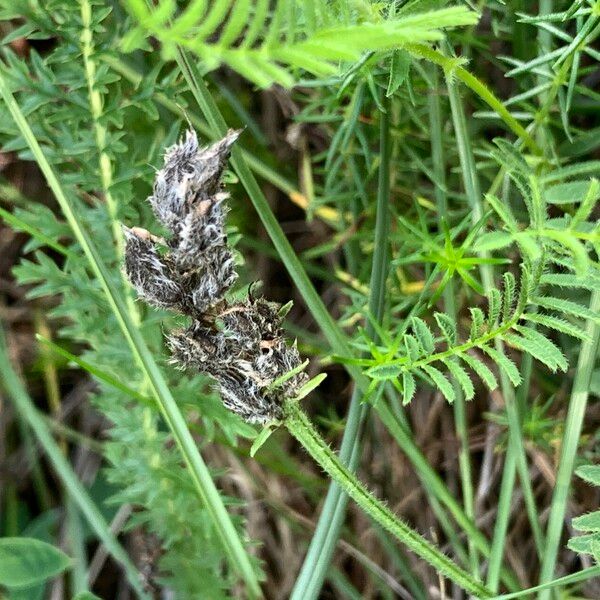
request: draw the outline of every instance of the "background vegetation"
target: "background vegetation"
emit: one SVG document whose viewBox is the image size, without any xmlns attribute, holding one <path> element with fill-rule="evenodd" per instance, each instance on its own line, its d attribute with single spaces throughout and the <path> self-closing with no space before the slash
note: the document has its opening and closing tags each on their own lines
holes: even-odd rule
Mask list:
<svg viewBox="0 0 600 600">
<path fill-rule="evenodd" d="M 482 586 L 489 597 L 600 598 L 600 448 L 599 443 L 600 229 L 598 224 L 600 124 L 600 2 L 590 0 L 447 2 L 432 0 L 385 2 L 227 0 L 205 1 L 5 0 L 1 2 L 0 243 L 0 596 L 11 598 L 253 598 L 462 598 L 468 596 L 353 505 L 282 427 L 249 457 L 258 430 L 225 410 L 207 378 L 178 372 L 170 365 L 162 334 L 182 321 L 138 302 L 122 274 L 123 224 L 156 228 L 146 200 L 164 151 L 191 125 L 205 142 L 222 137 L 227 127 L 244 128 L 225 177 L 232 207 L 228 222 L 244 286 L 261 279 L 267 299 L 293 304 L 285 325 L 309 364 L 307 372 L 328 376 L 302 403 L 321 434 L 372 492 Z"/>
</svg>

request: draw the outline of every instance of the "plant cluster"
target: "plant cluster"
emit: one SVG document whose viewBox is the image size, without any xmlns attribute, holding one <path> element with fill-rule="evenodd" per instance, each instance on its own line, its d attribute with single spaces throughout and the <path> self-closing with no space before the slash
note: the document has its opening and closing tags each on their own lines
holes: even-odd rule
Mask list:
<svg viewBox="0 0 600 600">
<path fill-rule="evenodd" d="M 58 528 L 0 520 L 0 552 L 11 552 L 22 570 L 0 570 L 0 585 L 15 596 L 42 597 L 44 581 L 67 571 L 74 595 L 89 593 L 82 516 L 123 570 L 136 595 L 172 594 L 177 598 L 275 597 L 278 589 L 295 600 L 317 599 L 324 585 L 337 597 L 431 597 L 443 576 L 477 597 L 504 591 L 548 599 L 553 588 L 596 597 L 599 553 L 597 507 L 586 498 L 586 511 L 571 523 L 582 534 L 563 544 L 568 501 L 579 508 L 583 488 L 573 474 L 597 485 L 597 465 L 577 465 L 594 457 L 596 415 L 587 402 L 597 391 L 600 314 L 599 135 L 597 77 L 600 16 L 598 0 L 486 3 L 477 11 L 435 0 L 331 2 L 323 0 L 144 2 L 0 0 L 2 42 L 0 49 L 0 143 L 9 163 L 35 162 L 51 191 L 40 196 L 7 173 L 0 181 L 0 214 L 6 226 L 29 236 L 12 274 L 44 316 L 39 338 L 46 391 L 21 385 L 0 333 L 0 375 L 18 424 L 6 447 L 43 448 L 61 481 L 60 515 L 49 509 L 44 472 L 20 499 L 16 484 L 0 497 L 0 514 L 16 515 L 19 507 L 36 505 L 41 520 L 80 533 L 63 544 L 72 561 L 34 537 L 58 544 Z M 93 378 L 92 406 L 108 423 L 100 434 L 103 465 L 95 486 L 109 489 L 110 504 L 131 509 L 121 540 L 143 539 L 154 550 L 150 559 L 122 546 L 107 523 L 104 499 L 80 485 L 69 461 L 81 447 L 97 446 L 60 413 L 62 377 Z M 322 504 L 323 482 L 281 436 L 268 434 L 283 423 L 324 469 L 328 489 Z M 266 296 L 296 300 L 293 312 L 256 294 L 254 268 L 274 286 Z M 367 481 L 391 502 L 403 500 L 403 522 L 356 478 L 361 459 Z M 383 529 L 352 537 L 366 522 L 345 511 L 349 496 Z M 300 351 L 352 394 L 305 374 Z M 289 575 L 288 538 L 304 557 L 298 574 Z M 296 403 L 310 392 L 318 430 Z M 335 557 L 340 538 L 353 551 L 352 568 Z M 35 578 L 23 566 L 33 555 L 46 565 Z M 436 463 L 438 430 L 451 449 Z M 412 470 L 403 489 L 395 478 L 397 465 Z M 320 436 L 333 441 L 339 431 L 339 457 Z M 314 532 L 305 529 L 300 512 L 317 523 Z M 407 498 L 417 488 L 416 511 Z M 41 416 L 46 394 L 51 414 Z M 435 522 L 435 545 L 426 534 Z"/>
</svg>

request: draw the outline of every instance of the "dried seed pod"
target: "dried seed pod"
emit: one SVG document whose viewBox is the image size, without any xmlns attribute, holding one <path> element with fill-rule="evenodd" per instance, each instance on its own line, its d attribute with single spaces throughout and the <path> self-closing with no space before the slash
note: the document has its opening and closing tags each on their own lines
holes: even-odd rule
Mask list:
<svg viewBox="0 0 600 600">
<path fill-rule="evenodd" d="M 188 131 L 184 140 L 166 150 L 164 167 L 157 173 L 153 193 L 149 201 L 158 219 L 172 234 L 165 242 L 138 228 L 124 229 L 126 240 L 125 272 L 140 296 L 155 306 L 175 310 L 192 317 L 192 323 L 185 329 L 172 332 L 167 338 L 173 362 L 182 368 L 208 373 L 218 383 L 224 405 L 250 423 L 264 423 L 282 419 L 285 400 L 294 396 L 307 377 L 303 372 L 286 379 L 285 386 L 272 386 L 277 379 L 299 366 L 301 361 L 296 347 L 287 345 L 283 336 L 279 306 L 251 293 L 245 301 L 231 304 L 224 297 L 237 278 L 232 250 L 228 245 L 225 231 L 226 201 L 228 194 L 220 190 L 220 180 L 230 148 L 240 133 L 231 130 L 224 139 L 206 148 L 200 148 L 195 132 Z"/>
</svg>

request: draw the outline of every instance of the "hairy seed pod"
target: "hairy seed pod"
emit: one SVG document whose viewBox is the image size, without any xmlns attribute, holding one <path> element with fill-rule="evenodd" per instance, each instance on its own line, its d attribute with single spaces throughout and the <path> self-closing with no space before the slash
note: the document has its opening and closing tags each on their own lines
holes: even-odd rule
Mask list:
<svg viewBox="0 0 600 600">
<path fill-rule="evenodd" d="M 240 132 L 230 131 L 224 139 L 206 148 L 200 148 L 195 132 L 187 131 L 185 139 L 166 150 L 163 168 L 157 173 L 153 193 L 149 200 L 157 219 L 171 232 L 168 240 L 162 240 L 139 228 L 126 229 L 125 272 L 140 297 L 156 307 L 172 309 L 189 316 L 192 321 L 187 328 L 171 332 L 167 338 L 173 362 L 181 368 L 209 374 L 218 384 L 224 405 L 247 421 L 262 424 L 282 419 L 285 400 L 294 396 L 307 379 L 307 374 L 299 373 L 287 379 L 282 387 L 272 383 L 301 364 L 296 345 L 288 346 L 283 335 L 278 305 L 250 293 L 245 301 L 230 303 L 224 296 L 237 279 L 232 249 L 228 246 L 225 227 L 227 193 L 222 190 L 220 181 L 229 151 Z"/>
</svg>

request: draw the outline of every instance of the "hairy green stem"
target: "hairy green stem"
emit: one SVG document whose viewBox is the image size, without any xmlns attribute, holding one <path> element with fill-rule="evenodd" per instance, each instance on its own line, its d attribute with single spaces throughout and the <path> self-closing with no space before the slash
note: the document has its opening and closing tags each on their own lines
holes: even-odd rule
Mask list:
<svg viewBox="0 0 600 600">
<path fill-rule="evenodd" d="M 583 342 L 580 351 L 568 409 L 561 449 L 559 464 L 548 520 L 545 549 L 543 555 L 540 576 L 540 583 L 544 584 L 551 580 L 553 576 L 561 536 L 563 529 L 571 479 L 587 404 L 591 377 L 597 358 L 600 336 L 600 325 L 589 319 L 587 323 L 586 331 L 589 335 L 589 339 Z M 596 314 L 600 314 L 600 291 L 595 290 L 592 294 L 589 309 Z M 539 596 L 540 600 L 546 600 L 549 596 L 549 591 L 544 591 Z"/>
<path fill-rule="evenodd" d="M 256 574 L 242 541 L 225 507 L 222 499 L 202 458 L 185 420 L 163 376 L 138 328 L 132 320 L 122 296 L 112 282 L 112 277 L 88 234 L 75 213 L 72 205 L 42 150 L 25 117 L 0 71 L 0 92 L 15 123 L 21 132 L 69 224 L 105 294 L 108 302 L 137 361 L 146 376 L 162 416 L 171 431 L 185 462 L 198 498 L 206 508 L 228 556 L 230 568 L 244 579 L 249 596 L 254 598 L 262 595 Z"/>
<path fill-rule="evenodd" d="M 403 522 L 384 504 L 373 496 L 340 461 L 336 455 L 323 440 L 296 402 L 289 402 L 286 408 L 287 412 L 285 422 L 286 427 L 327 474 L 338 483 L 363 511 L 393 535 L 409 549 L 436 569 L 438 573 L 443 575 L 466 591 L 480 598 L 487 598 L 492 594 L 471 575 L 459 567 L 431 543 Z"/>
<path fill-rule="evenodd" d="M 291 600 L 309 600 L 318 597 L 333 555 L 343 521 L 348 498 L 339 484 L 335 481 L 330 484 L 327 496 L 305 559 L 291 595 Z M 373 319 L 380 323 L 383 316 L 385 296 L 385 286 L 388 270 L 388 237 L 390 225 L 389 205 L 391 144 L 389 111 L 380 113 L 380 162 L 376 211 L 376 219 L 373 257 L 372 261 L 369 302 L 369 310 Z M 340 459 L 353 472 L 356 468 L 360 455 L 360 435 L 363 423 L 368 413 L 368 404 L 360 404 L 362 393 L 355 387 L 352 396 L 340 449 Z M 367 326 L 367 335 L 375 336 L 374 326 L 368 321 Z M 389 102 L 385 103 L 389 110 Z"/>
</svg>

